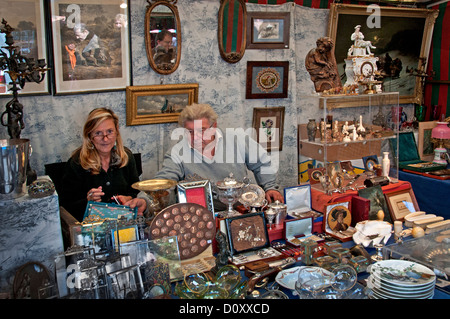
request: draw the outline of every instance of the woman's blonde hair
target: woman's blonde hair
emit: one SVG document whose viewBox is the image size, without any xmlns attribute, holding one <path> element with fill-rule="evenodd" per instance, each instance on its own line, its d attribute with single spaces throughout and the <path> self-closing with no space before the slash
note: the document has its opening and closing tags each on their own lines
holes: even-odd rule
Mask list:
<svg viewBox="0 0 450 319">
<path fill-rule="evenodd" d="M 90 112 L 83 128 L 83 142 L 81 147 L 73 153 L 80 151 L 80 165 L 86 170 L 90 170 L 92 174 L 99 174 L 101 170 L 101 160 L 97 150 L 92 143 L 90 135 L 96 130 L 98 126 L 106 120 L 111 119 L 113 120 L 116 132 L 116 144 L 112 151 L 114 159 L 111 163 L 120 167 L 127 165 L 128 161 L 128 156 L 124 148 L 119 128 L 119 118 L 112 110 L 105 108 L 96 108 Z"/>
<path fill-rule="evenodd" d="M 204 118 L 208 119 L 209 123 L 212 125 L 217 121 L 218 115 L 209 104 L 201 104 L 193 103 L 193 104 L 186 106 L 180 114 L 179 119 L 179 125 L 184 128 L 185 122 L 190 121 L 198 120 Z"/>
</svg>

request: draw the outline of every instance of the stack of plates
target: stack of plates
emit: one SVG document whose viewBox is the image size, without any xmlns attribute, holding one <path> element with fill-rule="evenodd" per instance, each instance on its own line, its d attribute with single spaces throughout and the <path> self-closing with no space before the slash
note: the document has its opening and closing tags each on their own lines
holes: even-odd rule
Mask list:
<svg viewBox="0 0 450 319">
<path fill-rule="evenodd" d="M 400 260 L 386 260 L 377 262 L 371 266 L 367 286 L 371 289 L 373 293 L 372 297 L 376 299 L 429 299 L 433 298 L 435 286 L 436 277 L 433 271 L 426 267 L 420 264 L 408 261 Z"/>
</svg>

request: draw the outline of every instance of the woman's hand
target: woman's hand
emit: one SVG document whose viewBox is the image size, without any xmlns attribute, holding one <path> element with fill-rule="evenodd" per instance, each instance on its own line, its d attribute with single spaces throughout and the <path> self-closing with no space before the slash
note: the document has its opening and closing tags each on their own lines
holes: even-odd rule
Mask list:
<svg viewBox="0 0 450 319">
<path fill-rule="evenodd" d="M 104 193 L 102 190 L 102 186 L 101 186 L 97 188 L 92 188 L 87 194 L 87 200 L 90 201 L 94 201 L 99 202 L 101 201 L 101 197 L 105 194 Z"/>
<path fill-rule="evenodd" d="M 133 209 L 136 207 L 137 207 L 137 214 L 138 216 L 142 216 L 147 207 L 147 203 L 144 199 L 140 198 L 134 198 L 124 202 L 123 206 L 124 205 L 128 206 Z M 122 199 L 121 200 L 123 203 L 122 198 L 127 197 L 128 196 L 117 196 Z"/>
</svg>

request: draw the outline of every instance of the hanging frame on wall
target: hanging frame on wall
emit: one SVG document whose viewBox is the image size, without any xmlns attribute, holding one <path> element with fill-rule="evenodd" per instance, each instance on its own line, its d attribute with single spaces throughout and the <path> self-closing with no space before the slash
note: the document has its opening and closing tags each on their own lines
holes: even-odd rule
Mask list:
<svg viewBox="0 0 450 319">
<path fill-rule="evenodd" d="M 53 67 L 54 81 L 54 95 L 107 91 L 125 90 L 126 86 L 131 85 L 130 62 L 130 33 L 128 19 L 129 5 L 125 8 L 120 7 L 124 0 L 75 0 L 68 3 L 64 0 L 50 0 L 50 8 L 54 63 Z"/>
<path fill-rule="evenodd" d="M 222 58 L 229 63 L 236 63 L 240 61 L 244 55 L 246 46 L 247 37 L 246 32 L 247 17 L 246 6 L 244 0 L 221 0 L 218 16 L 218 37 L 219 51 Z"/>
</svg>

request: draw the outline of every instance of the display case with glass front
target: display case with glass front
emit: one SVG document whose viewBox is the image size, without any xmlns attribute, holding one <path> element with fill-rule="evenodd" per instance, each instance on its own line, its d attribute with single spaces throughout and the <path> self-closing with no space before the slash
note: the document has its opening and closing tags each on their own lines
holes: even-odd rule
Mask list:
<svg viewBox="0 0 450 319">
<path fill-rule="evenodd" d="M 399 106 L 399 93 L 388 93 L 359 94 L 351 95 L 330 95 L 318 94 L 302 97 L 302 111 L 298 114 L 299 168 L 299 183 L 310 182 L 311 187 L 329 194 L 336 193 L 344 193 L 348 190 L 357 190 L 366 186 L 379 185 L 383 186 L 387 183 L 396 183 L 398 179 L 398 160 L 394 154 L 398 154 L 398 136 L 404 114 L 403 107 Z M 307 112 L 314 115 L 303 115 Z"/>
</svg>

